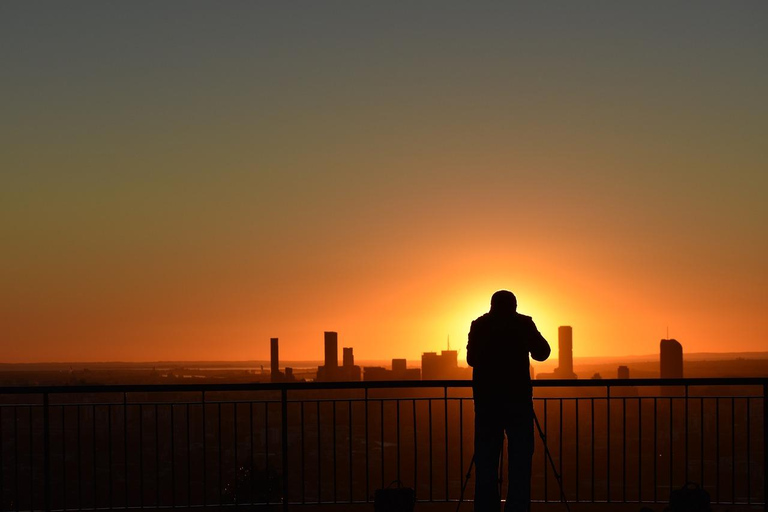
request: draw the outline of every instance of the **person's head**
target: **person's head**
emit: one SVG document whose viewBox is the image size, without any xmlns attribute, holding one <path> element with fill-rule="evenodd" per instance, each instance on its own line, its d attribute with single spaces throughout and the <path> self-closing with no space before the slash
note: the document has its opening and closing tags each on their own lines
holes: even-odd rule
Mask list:
<svg viewBox="0 0 768 512">
<path fill-rule="evenodd" d="M 501 290 L 494 293 L 491 298 L 491 308 L 490 310 L 492 313 L 497 312 L 501 313 L 502 312 L 512 313 L 516 312 L 517 302 L 515 295 L 511 292 L 507 290 Z"/>
</svg>

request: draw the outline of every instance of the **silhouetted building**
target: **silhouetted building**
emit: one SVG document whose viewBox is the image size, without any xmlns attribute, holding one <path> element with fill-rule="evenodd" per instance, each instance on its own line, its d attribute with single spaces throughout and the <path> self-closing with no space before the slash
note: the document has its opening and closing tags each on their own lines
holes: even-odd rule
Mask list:
<svg viewBox="0 0 768 512">
<path fill-rule="evenodd" d="M 293 374 L 292 368 L 285 368 L 285 374 L 279 370 L 279 338 L 270 338 L 270 382 L 292 382 L 296 380 Z M 262 374 L 263 372 L 263 365 L 262 367 Z"/>
<path fill-rule="evenodd" d="M 354 364 L 354 356 L 352 347 L 343 347 L 343 366 L 338 369 L 338 376 L 337 380 L 344 381 L 360 381 L 362 376 L 361 367 Z"/>
<path fill-rule="evenodd" d="M 354 360 L 353 349 L 350 347 L 343 348 L 343 364 L 340 368 L 338 365 L 338 334 L 335 332 L 324 332 L 325 365 L 318 367 L 317 376 L 317 381 L 360 381 L 362 373 L 359 366 L 354 365 Z"/>
<path fill-rule="evenodd" d="M 354 361 L 353 348 L 349 347 L 345 347 L 343 350 L 343 366 L 345 367 L 354 366 Z"/>
<path fill-rule="evenodd" d="M 422 354 L 422 365 L 421 372 L 422 380 L 461 379 L 471 379 L 471 368 L 458 368 L 458 352 L 454 350 L 443 350 L 439 356 L 436 352 L 426 352 Z"/>
<path fill-rule="evenodd" d="M 551 373 L 542 373 L 537 376 L 537 379 L 576 379 L 577 375 L 573 371 L 573 357 L 572 326 L 560 326 L 558 329 L 558 367 Z"/>
<path fill-rule="evenodd" d="M 392 359 L 392 369 L 388 370 L 382 367 L 364 367 L 363 380 L 368 381 L 395 380 L 419 380 L 421 376 L 421 371 L 417 368 L 407 368 L 407 364 L 406 359 Z"/>
<path fill-rule="evenodd" d="M 363 380 L 368 381 L 383 381 L 392 380 L 392 372 L 388 370 L 383 367 L 363 367 Z"/>
<path fill-rule="evenodd" d="M 335 332 L 324 332 L 324 341 L 325 357 L 324 366 L 327 368 L 334 368 L 338 367 L 338 334 Z"/>
<path fill-rule="evenodd" d="M 625 380 L 630 378 L 630 374 L 629 369 L 627 366 L 619 366 L 617 370 L 617 378 Z"/>
<path fill-rule="evenodd" d="M 418 368 L 407 368 L 407 363 L 406 359 L 392 359 L 392 376 L 393 380 L 420 380 L 421 376 L 421 370 Z"/>
<path fill-rule="evenodd" d="M 422 380 L 439 379 L 438 373 L 441 371 L 441 363 L 442 361 L 436 352 L 426 352 L 422 354 Z"/>
<path fill-rule="evenodd" d="M 558 366 L 555 372 L 561 378 L 569 378 L 573 379 L 577 378 L 573 371 L 573 353 L 572 330 L 572 326 L 560 326 L 558 329 Z"/>
<path fill-rule="evenodd" d="M 338 336 L 336 332 L 328 332 L 324 332 L 324 365 L 318 367 L 317 378 L 318 381 L 335 381 L 339 380 L 338 369 Z"/>
<path fill-rule="evenodd" d="M 662 339 L 660 343 L 660 378 L 683 378 L 683 353 L 682 346 L 676 339 Z"/>
<path fill-rule="evenodd" d="M 419 368 L 406 368 L 404 378 L 404 380 L 421 380 L 421 369 Z M 468 377 L 463 377 L 466 378 Z"/>
<path fill-rule="evenodd" d="M 633 386 L 614 386 L 611 390 L 611 396 L 624 397 L 634 397 L 638 396 L 638 389 Z M 617 369 L 617 378 L 621 380 L 630 380 L 630 372 L 628 366 L 620 365 Z"/>
<path fill-rule="evenodd" d="M 271 354 L 270 367 L 271 371 L 270 376 L 270 380 L 273 382 L 279 382 L 283 380 L 283 374 L 279 370 L 279 338 L 270 338 L 270 356 Z"/>
</svg>

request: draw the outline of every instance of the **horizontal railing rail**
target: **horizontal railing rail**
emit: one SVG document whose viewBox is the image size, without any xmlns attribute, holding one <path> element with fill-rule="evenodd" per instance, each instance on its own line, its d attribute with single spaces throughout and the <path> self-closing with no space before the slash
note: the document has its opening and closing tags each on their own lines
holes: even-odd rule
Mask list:
<svg viewBox="0 0 768 512">
<path fill-rule="evenodd" d="M 396 481 L 415 489 L 418 501 L 454 503 L 460 498 L 463 477 L 472 458 L 474 429 L 470 381 L 438 380 L 430 381 L 298 382 L 293 383 L 35 386 L 0 388 L 0 511 L 218 507 L 223 506 L 342 504 L 371 503 L 375 490 Z M 591 503 L 665 503 L 671 491 L 692 480 L 708 491 L 714 504 L 768 508 L 765 490 L 768 483 L 766 464 L 768 378 L 534 380 L 534 407 L 568 501 Z M 562 497 L 545 453 L 543 438 L 536 439 L 531 493 L 536 502 L 558 502 Z M 473 485 L 468 486 L 466 500 L 473 500 Z"/>
<path fill-rule="evenodd" d="M 440 388 L 471 388 L 472 380 L 394 380 L 388 381 L 321 382 L 310 381 L 284 382 L 235 383 L 231 384 L 217 383 L 162 384 L 32 386 L 14 386 L 0 387 L 0 395 L 26 394 L 97 393 L 149 392 L 220 391 L 250 391 L 323 389 Z M 561 387 L 565 388 L 682 386 L 757 386 L 768 385 L 768 377 L 730 377 L 728 378 L 672 378 L 660 379 L 656 378 L 630 379 L 554 379 L 532 380 L 533 388 Z"/>
</svg>

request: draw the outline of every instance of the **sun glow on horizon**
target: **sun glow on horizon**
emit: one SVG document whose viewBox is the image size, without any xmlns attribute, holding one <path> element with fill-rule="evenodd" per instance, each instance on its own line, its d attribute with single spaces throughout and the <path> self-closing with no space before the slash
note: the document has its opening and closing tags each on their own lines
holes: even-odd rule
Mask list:
<svg viewBox="0 0 768 512">
<path fill-rule="evenodd" d="M 709 3 L 692 16 L 686 5 L 616 2 L 601 4 L 600 16 L 571 2 L 436 9 L 427 3 L 356 3 L 340 13 L 318 1 L 302 16 L 291 2 L 246 2 L 224 9 L 173 0 L 155 4 L 115 2 L 105 9 L 75 9 L 64 3 L 11 2 L 0 17 L 0 47 L 4 51 L 3 149 L 0 153 L 0 228 L 4 243 L 0 282 L 0 333 L 3 362 L 91 360 L 244 360 L 269 358 L 269 337 L 281 338 L 281 359 L 323 359 L 323 330 L 338 331 L 340 346 L 353 346 L 359 360 L 420 359 L 421 352 L 464 347 L 471 321 L 487 311 L 492 293 L 508 288 L 557 353 L 557 326 L 573 326 L 573 357 L 655 354 L 668 324 L 687 352 L 758 351 L 766 349 L 768 270 L 766 139 L 768 116 L 760 115 L 768 82 L 767 3 Z M 125 44 L 139 27 L 142 44 Z"/>
</svg>

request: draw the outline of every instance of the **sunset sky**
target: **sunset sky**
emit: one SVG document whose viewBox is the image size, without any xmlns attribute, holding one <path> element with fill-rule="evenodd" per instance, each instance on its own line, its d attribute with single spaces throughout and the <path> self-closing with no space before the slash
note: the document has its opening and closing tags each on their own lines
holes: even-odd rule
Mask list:
<svg viewBox="0 0 768 512">
<path fill-rule="evenodd" d="M 572 325 L 575 357 L 654 354 L 667 331 L 689 352 L 764 351 L 768 343 L 768 2 L 373 2 L 2 1 L 0 11 L 0 362 L 67 361 L 238 360 L 268 358 L 270 337 L 280 337 L 283 359 L 321 359 L 323 331 L 337 330 L 341 346 L 354 346 L 356 359 L 419 358 L 422 352 L 465 346 L 470 321 L 487 310 L 491 293 L 504 287 L 517 294 L 520 311 L 531 316 L 556 349 L 558 325 Z"/>
</svg>

